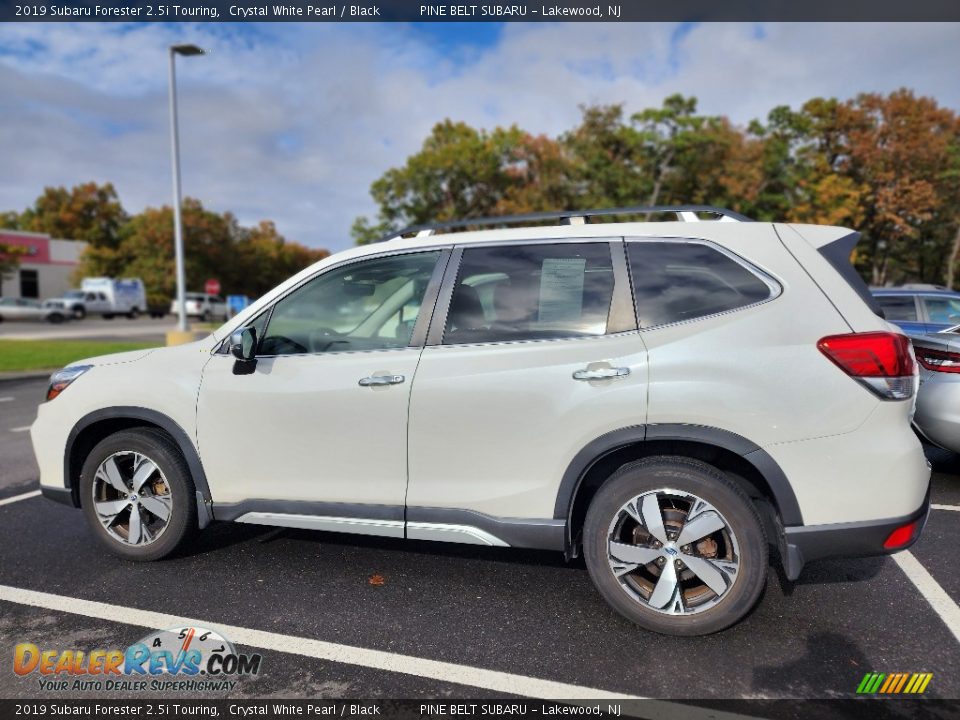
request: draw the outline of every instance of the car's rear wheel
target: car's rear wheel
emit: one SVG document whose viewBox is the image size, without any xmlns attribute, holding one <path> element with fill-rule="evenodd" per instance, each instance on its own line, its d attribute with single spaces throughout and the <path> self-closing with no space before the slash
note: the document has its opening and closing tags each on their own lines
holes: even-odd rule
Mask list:
<svg viewBox="0 0 960 720">
<path fill-rule="evenodd" d="M 52 313 L 48 316 L 48 321 L 53 324 L 58 324 L 64 322 L 64 316 L 61 314 L 56 312 Z"/>
<path fill-rule="evenodd" d="M 86 315 L 86 311 L 84 307 L 74 307 L 74 314 L 77 319 L 84 319 Z"/>
<path fill-rule="evenodd" d="M 90 525 L 99 542 L 113 553 L 127 559 L 143 561 L 160 559 L 174 552 L 186 542 L 197 528 L 197 515 L 194 485 L 188 468 L 179 450 L 165 433 L 148 427 L 116 432 L 95 446 L 86 459 L 81 474 L 81 503 Z"/>
<path fill-rule="evenodd" d="M 586 566 L 597 589 L 618 612 L 644 628 L 671 635 L 702 635 L 722 630 L 740 620 L 756 603 L 766 582 L 768 554 L 766 535 L 756 509 L 743 490 L 720 471 L 700 461 L 682 457 L 656 457 L 634 462 L 619 469 L 600 489 L 591 502 L 584 525 L 583 544 Z"/>
</svg>

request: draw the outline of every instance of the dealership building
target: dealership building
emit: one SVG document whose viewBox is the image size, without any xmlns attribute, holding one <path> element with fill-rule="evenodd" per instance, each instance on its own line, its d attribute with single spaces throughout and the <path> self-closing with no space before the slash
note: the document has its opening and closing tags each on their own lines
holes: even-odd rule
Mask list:
<svg viewBox="0 0 960 720">
<path fill-rule="evenodd" d="M 67 290 L 74 286 L 71 277 L 87 244 L 81 241 L 54 239 L 46 234 L 4 230 L 0 229 L 0 245 L 25 247 L 27 253 L 19 256 L 19 267 L 9 275 L 0 278 L 0 296 L 44 299 L 62 296 Z"/>
</svg>

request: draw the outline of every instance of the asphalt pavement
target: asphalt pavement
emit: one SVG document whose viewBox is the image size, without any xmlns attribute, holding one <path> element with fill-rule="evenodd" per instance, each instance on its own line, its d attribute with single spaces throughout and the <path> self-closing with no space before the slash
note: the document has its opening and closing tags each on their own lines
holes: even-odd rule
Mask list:
<svg viewBox="0 0 960 720">
<path fill-rule="evenodd" d="M 261 674 L 241 679 L 229 697 L 477 698 L 608 693 L 666 699 L 772 698 L 850 698 L 867 672 L 933 672 L 925 697 L 960 699 L 960 587 L 955 556 L 960 540 L 960 461 L 944 452 L 930 452 L 935 465 L 932 516 L 922 539 L 911 551 L 892 557 L 825 561 L 808 565 L 800 580 L 791 584 L 772 570 L 762 601 L 744 621 L 723 633 L 701 638 L 673 638 L 642 631 L 615 614 L 594 590 L 581 561 L 567 563 L 556 553 L 394 540 L 223 523 L 210 526 L 182 556 L 150 564 L 124 563 L 96 547 L 81 512 L 35 496 L 4 502 L 36 489 L 36 469 L 24 427 L 32 421 L 44 381 L 0 381 L 0 657 L 23 641 L 45 648 L 124 648 L 161 623 L 187 621 L 224 631 L 242 650 L 264 655 Z M 18 677 L 4 660 L 0 664 L 0 698 L 63 697 L 40 689 L 36 676 Z M 184 697 L 223 697 L 214 693 L 183 693 Z M 101 691 L 98 697 L 131 695 Z"/>
</svg>

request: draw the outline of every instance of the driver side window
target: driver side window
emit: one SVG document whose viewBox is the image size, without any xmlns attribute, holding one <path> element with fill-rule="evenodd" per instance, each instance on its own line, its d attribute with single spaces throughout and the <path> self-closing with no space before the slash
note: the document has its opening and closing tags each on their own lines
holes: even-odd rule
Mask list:
<svg viewBox="0 0 960 720">
<path fill-rule="evenodd" d="M 368 351 L 403 347 L 407 346 L 428 285 L 441 251 L 432 251 L 380 258 L 354 263 L 327 272 L 301 286 L 276 304 L 259 347 L 259 355 L 273 355 Z"/>
</svg>

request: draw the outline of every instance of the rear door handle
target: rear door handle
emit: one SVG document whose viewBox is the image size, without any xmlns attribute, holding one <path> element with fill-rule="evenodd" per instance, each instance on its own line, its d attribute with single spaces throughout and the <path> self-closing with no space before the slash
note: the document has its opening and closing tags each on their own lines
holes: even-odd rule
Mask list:
<svg viewBox="0 0 960 720">
<path fill-rule="evenodd" d="M 630 367 L 619 367 L 617 368 L 603 368 L 591 370 L 584 369 L 576 371 L 572 374 L 573 379 L 585 381 L 607 379 L 626 376 L 630 374 Z"/>
<path fill-rule="evenodd" d="M 359 385 L 364 387 L 373 386 L 379 386 L 399 384 L 405 382 L 405 377 L 402 375 L 382 375 L 378 376 L 370 376 L 359 379 Z"/>
</svg>

